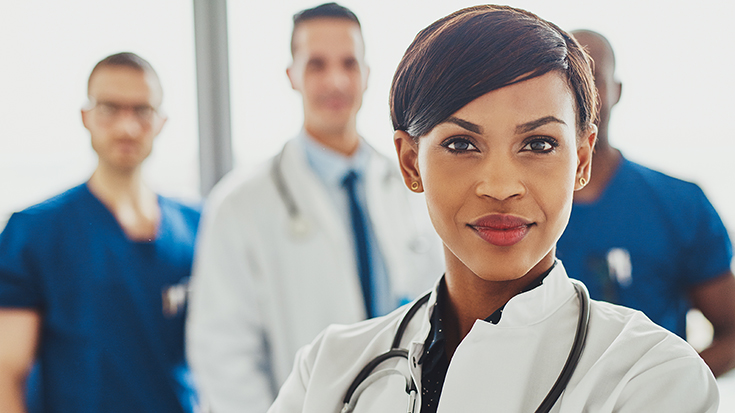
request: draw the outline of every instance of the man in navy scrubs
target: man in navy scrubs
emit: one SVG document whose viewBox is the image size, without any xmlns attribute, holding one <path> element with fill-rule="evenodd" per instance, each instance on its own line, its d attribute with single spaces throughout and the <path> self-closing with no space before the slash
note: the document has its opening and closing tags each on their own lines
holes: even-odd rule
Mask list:
<svg viewBox="0 0 735 413">
<path fill-rule="evenodd" d="M 686 339 L 686 313 L 692 307 L 699 309 L 714 327 L 714 341 L 700 354 L 716 376 L 735 367 L 735 279 L 731 270 L 732 246 L 726 230 L 716 211 L 698 186 L 650 169 L 628 159 L 608 141 L 608 128 L 611 111 L 621 97 L 622 85 L 615 77 L 615 56 L 609 42 L 601 34 L 581 29 L 572 33 L 594 59 L 594 76 L 600 99 L 600 112 L 598 122 L 598 140 L 594 153 L 591 179 L 586 187 L 575 193 L 573 208 L 569 223 L 557 246 L 558 254 L 570 276 L 581 280 L 587 285 L 592 298 L 612 302 L 643 311 L 651 320 Z"/>
<path fill-rule="evenodd" d="M 13 413 L 29 411 L 83 413 L 116 412 L 192 412 L 196 399 L 184 355 L 184 315 L 187 285 L 192 263 L 194 241 L 199 218 L 199 211 L 154 193 L 143 181 L 140 170 L 167 118 L 161 114 L 162 90 L 158 76 L 148 62 L 133 53 L 119 53 L 103 59 L 93 68 L 88 85 L 89 104 L 82 110 L 82 121 L 90 133 L 92 146 L 98 156 L 98 165 L 88 181 L 32 207 L 12 215 L 0 237 L 0 412 Z"/>
</svg>

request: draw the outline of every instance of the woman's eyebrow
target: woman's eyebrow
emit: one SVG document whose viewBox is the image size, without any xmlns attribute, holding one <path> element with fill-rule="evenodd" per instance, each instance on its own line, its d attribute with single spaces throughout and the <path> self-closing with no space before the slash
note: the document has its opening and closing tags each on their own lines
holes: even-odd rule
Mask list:
<svg viewBox="0 0 735 413">
<path fill-rule="evenodd" d="M 519 134 L 525 133 L 533 130 L 549 123 L 559 123 L 566 126 L 565 122 L 553 116 L 546 116 L 532 121 L 521 124 L 516 127 L 516 133 Z"/>
<path fill-rule="evenodd" d="M 478 125 L 468 121 L 452 116 L 450 116 L 446 121 L 446 122 L 455 124 L 467 130 L 478 134 L 482 134 L 482 127 Z"/>
</svg>

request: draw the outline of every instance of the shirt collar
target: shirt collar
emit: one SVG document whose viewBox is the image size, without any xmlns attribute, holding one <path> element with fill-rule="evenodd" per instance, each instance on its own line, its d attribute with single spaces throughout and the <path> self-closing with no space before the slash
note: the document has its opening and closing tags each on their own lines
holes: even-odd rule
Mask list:
<svg viewBox="0 0 735 413">
<path fill-rule="evenodd" d="M 522 290 L 519 294 L 522 294 L 530 291 L 542 285 L 545 278 L 549 275 L 556 265 L 556 261 L 555 260 L 550 268 L 539 276 Z M 498 324 L 502 316 L 505 305 L 504 305 L 499 308 L 492 314 L 484 320 L 493 324 Z"/>
<path fill-rule="evenodd" d="M 360 175 L 366 170 L 370 153 L 368 145 L 361 139 L 357 150 L 352 156 L 346 156 L 322 144 L 310 135 L 303 129 L 298 138 L 303 142 L 308 163 L 320 179 L 329 186 L 340 186 L 343 179 L 349 170 L 354 170 Z"/>
<path fill-rule="evenodd" d="M 436 289 L 436 300 L 433 305 L 433 310 L 430 317 L 431 328 L 425 343 L 423 352 L 418 363 L 422 364 L 425 371 L 430 371 L 438 364 L 445 353 L 445 336 L 443 328 L 443 318 L 446 290 L 446 285 L 443 275 Z"/>
<path fill-rule="evenodd" d="M 424 345 L 424 351 L 418 362 L 428 371 L 435 367 L 445 355 L 445 343 L 446 341 L 443 326 L 443 317 L 446 300 L 446 284 L 443 276 L 436 289 L 436 299 L 430 318 L 431 329 Z M 530 291 L 542 285 L 545 278 L 549 275 L 556 265 L 556 260 L 550 268 L 539 276 L 519 293 L 520 294 Z M 500 321 L 505 305 L 503 305 L 483 321 L 496 324 Z"/>
</svg>

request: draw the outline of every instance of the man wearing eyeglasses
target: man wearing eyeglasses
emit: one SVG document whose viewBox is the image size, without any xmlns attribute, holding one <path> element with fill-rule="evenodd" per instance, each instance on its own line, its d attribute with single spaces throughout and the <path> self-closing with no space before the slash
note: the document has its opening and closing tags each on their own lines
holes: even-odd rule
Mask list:
<svg viewBox="0 0 735 413">
<path fill-rule="evenodd" d="M 160 112 L 163 91 L 156 73 L 147 61 L 132 53 L 119 53 L 103 59 L 93 68 L 88 85 L 89 104 L 82 110 L 82 123 L 90 133 L 92 146 L 98 156 L 98 164 L 89 181 L 12 216 L 0 236 L 0 412 L 192 412 L 195 396 L 183 354 L 184 309 L 199 211 L 154 193 L 142 180 L 141 168 L 167 118 Z"/>
</svg>

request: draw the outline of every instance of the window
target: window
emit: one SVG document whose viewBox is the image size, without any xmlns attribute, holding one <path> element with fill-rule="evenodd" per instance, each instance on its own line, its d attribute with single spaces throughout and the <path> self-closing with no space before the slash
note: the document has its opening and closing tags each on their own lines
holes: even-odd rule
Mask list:
<svg viewBox="0 0 735 413">
<path fill-rule="evenodd" d="M 175 0 L 131 0 L 123 2 L 100 2 L 93 0 L 77 0 L 73 2 L 14 2 L 5 4 L 0 12 L 0 35 L 4 57 L 0 69 L 2 88 L 0 99 L 0 213 L 0 229 L 13 212 L 34 204 L 86 180 L 96 165 L 96 157 L 90 146 L 88 133 L 81 123 L 80 108 L 85 104 L 87 79 L 93 66 L 107 55 L 122 51 L 135 52 L 150 62 L 159 74 L 164 91 L 163 110 L 169 118 L 144 168 L 147 182 L 157 191 L 165 195 L 190 199 L 198 199 L 198 137 L 192 3 Z"/>
</svg>

